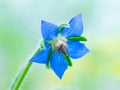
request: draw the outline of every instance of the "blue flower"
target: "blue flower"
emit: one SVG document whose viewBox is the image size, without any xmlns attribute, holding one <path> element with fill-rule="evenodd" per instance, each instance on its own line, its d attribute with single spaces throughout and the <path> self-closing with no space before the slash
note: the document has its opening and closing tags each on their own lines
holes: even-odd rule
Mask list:
<svg viewBox="0 0 120 90">
<path fill-rule="evenodd" d="M 75 59 L 79 58 L 83 56 L 89 52 L 89 51 L 84 44 L 79 41 L 86 38 L 79 39 L 82 37 L 80 37 L 83 31 L 82 15 L 80 14 L 76 16 L 72 18 L 69 22 L 68 26 L 67 26 L 63 24 L 59 26 L 50 23 L 43 20 L 41 22 L 41 30 L 44 41 L 44 49 L 43 49 L 39 52 L 33 57 L 30 60 L 30 62 L 34 62 L 44 64 L 49 64 L 50 66 L 53 70 L 56 75 L 61 79 L 65 71 L 68 67 L 72 65 L 70 59 L 70 58 Z"/>
</svg>

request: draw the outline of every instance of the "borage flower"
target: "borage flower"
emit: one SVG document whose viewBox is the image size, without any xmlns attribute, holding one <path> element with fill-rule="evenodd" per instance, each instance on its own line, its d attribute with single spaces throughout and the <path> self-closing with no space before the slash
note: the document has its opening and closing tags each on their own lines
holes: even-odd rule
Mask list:
<svg viewBox="0 0 120 90">
<path fill-rule="evenodd" d="M 89 51 L 84 44 L 79 41 L 87 41 L 85 40 L 87 39 L 82 36 L 81 35 L 83 31 L 82 15 L 80 14 L 71 19 L 68 25 L 64 24 L 62 24 L 58 26 L 42 20 L 41 23 L 41 29 L 44 41 L 44 49 L 43 49 L 39 52 L 32 58 L 31 58 L 30 62 L 34 62 L 44 64 L 51 67 L 57 76 L 61 79 L 65 71 L 68 67 L 68 66 L 72 66 L 72 62 L 71 62 L 70 58 L 75 59 L 79 58 L 83 56 L 87 53 L 89 52 Z"/>
</svg>

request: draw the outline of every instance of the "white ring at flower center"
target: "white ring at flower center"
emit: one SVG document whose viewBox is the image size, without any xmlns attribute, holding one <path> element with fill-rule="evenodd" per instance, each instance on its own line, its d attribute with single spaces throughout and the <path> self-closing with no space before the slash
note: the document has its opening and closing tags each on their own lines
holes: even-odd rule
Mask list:
<svg viewBox="0 0 120 90">
<path fill-rule="evenodd" d="M 52 48 L 55 49 L 57 49 L 58 46 L 59 48 L 62 43 L 63 45 L 67 46 L 67 39 L 59 34 L 58 34 L 57 38 L 54 40 L 53 41 L 51 44 L 52 44 Z"/>
</svg>

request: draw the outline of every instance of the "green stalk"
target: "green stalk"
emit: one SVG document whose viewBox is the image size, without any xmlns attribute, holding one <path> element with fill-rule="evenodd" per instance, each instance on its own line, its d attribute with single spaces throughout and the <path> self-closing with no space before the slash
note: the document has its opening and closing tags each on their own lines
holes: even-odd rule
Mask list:
<svg viewBox="0 0 120 90">
<path fill-rule="evenodd" d="M 22 72 L 20 71 L 13 84 L 11 88 L 11 90 L 18 90 L 24 79 L 27 74 L 27 73 L 29 70 L 32 64 L 32 62 L 28 62 L 25 67 L 23 71 Z M 35 53 L 34 55 L 36 55 L 40 50 L 39 48 Z"/>
<path fill-rule="evenodd" d="M 30 67 L 32 64 L 32 62 L 28 62 L 28 63 L 25 68 L 23 72 L 19 78 L 19 79 L 16 84 L 13 88 L 13 90 L 18 90 L 23 81 L 25 76 L 26 76 L 27 73 L 30 68 Z"/>
</svg>

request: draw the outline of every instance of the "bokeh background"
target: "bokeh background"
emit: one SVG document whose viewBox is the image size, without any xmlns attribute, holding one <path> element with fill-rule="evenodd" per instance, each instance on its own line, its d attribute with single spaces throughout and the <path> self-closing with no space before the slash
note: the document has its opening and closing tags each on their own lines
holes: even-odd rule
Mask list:
<svg viewBox="0 0 120 90">
<path fill-rule="evenodd" d="M 83 57 L 78 60 L 73 60 L 73 67 L 69 68 L 64 75 L 63 79 L 59 80 L 55 74 L 50 70 L 46 69 L 44 65 L 34 63 L 30 69 L 20 89 L 21 90 L 120 90 L 120 53 L 119 55 L 120 49 L 120 0 L 1 0 L 0 3 L 0 90 L 9 90 L 13 80 L 16 74 L 20 69 L 23 64 L 28 61 L 39 46 L 42 39 L 40 28 L 40 23 L 41 19 L 57 24 L 66 23 L 74 16 L 80 13 L 84 14 L 83 15 L 84 31 L 83 35 L 87 37 L 88 41 L 84 44 L 90 49 L 90 53 Z"/>
</svg>

